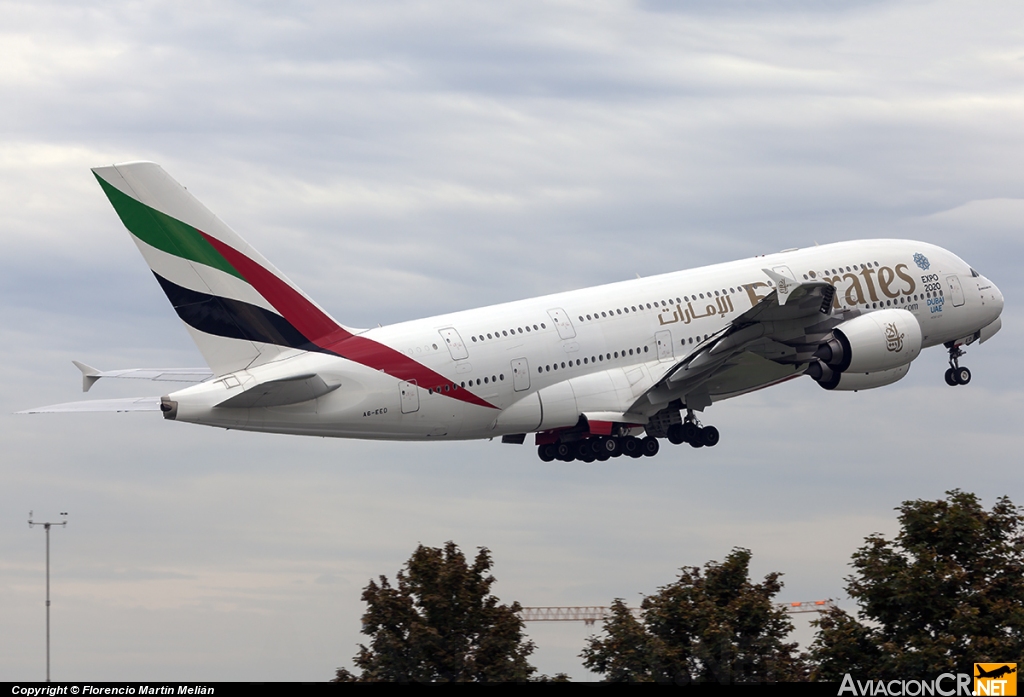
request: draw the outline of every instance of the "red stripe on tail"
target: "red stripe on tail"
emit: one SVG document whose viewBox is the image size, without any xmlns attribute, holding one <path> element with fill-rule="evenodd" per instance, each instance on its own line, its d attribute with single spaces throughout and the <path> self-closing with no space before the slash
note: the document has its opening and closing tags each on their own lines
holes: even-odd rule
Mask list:
<svg viewBox="0 0 1024 697">
<path fill-rule="evenodd" d="M 352 336 L 301 294 L 274 274 L 237 250 L 200 230 L 200 233 L 228 262 L 302 334 L 308 339 L 319 346 L 324 347 L 323 340 L 338 341 Z"/>
<path fill-rule="evenodd" d="M 297 330 L 314 344 L 345 358 L 405 381 L 415 381 L 420 388 L 435 388 L 453 384 L 449 379 L 424 366 L 401 352 L 369 339 L 353 335 L 340 326 L 299 292 L 277 276 L 234 248 L 203 232 L 198 232 Z M 441 394 L 475 405 L 491 408 L 496 407 L 463 388 Z"/>
</svg>

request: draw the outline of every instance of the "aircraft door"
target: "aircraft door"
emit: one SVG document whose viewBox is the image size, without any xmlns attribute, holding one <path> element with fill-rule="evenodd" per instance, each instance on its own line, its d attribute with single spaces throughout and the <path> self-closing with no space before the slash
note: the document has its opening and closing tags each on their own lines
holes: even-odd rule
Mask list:
<svg viewBox="0 0 1024 697">
<path fill-rule="evenodd" d="M 401 409 L 403 414 L 418 412 L 419 406 L 418 388 L 415 381 L 406 382 L 402 381 L 399 386 L 401 401 Z"/>
<path fill-rule="evenodd" d="M 661 362 L 674 359 L 674 348 L 670 331 L 664 331 L 660 331 L 655 334 L 656 344 L 657 342 L 658 357 Z"/>
<path fill-rule="evenodd" d="M 565 311 L 559 308 L 549 309 L 548 313 L 558 332 L 561 339 L 566 340 L 575 338 L 576 334 L 574 328 Z"/>
<path fill-rule="evenodd" d="M 457 361 L 468 358 L 468 351 L 465 344 L 457 331 L 453 328 L 439 329 L 439 333 L 444 341 L 453 359 Z"/>
<path fill-rule="evenodd" d="M 524 391 L 530 389 L 530 378 L 528 362 L 526 358 L 519 358 L 511 360 L 511 366 L 513 377 L 514 391 Z"/>
<path fill-rule="evenodd" d="M 947 286 L 950 292 L 952 305 L 956 308 L 965 304 L 965 295 L 958 277 L 955 275 L 951 275 L 946 277 Z"/>
</svg>

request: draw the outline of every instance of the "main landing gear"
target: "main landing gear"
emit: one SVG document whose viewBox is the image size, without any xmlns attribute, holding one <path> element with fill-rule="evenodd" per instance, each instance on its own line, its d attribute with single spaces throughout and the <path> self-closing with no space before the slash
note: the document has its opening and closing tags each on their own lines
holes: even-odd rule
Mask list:
<svg viewBox="0 0 1024 697">
<path fill-rule="evenodd" d="M 639 438 L 631 436 L 610 437 L 606 436 L 584 438 L 573 442 L 559 442 L 538 446 L 538 455 L 542 461 L 549 462 L 556 459 L 567 462 L 578 460 L 586 462 L 604 461 L 614 457 L 626 456 L 634 458 L 656 455 L 660 448 L 659 440 L 650 436 Z"/>
<path fill-rule="evenodd" d="M 672 444 L 679 445 L 688 442 L 693 448 L 712 447 L 720 441 L 720 435 L 718 429 L 712 426 L 702 427 L 690 410 L 682 423 L 673 425 L 668 428 L 668 439 Z"/>
<path fill-rule="evenodd" d="M 567 462 L 578 460 L 585 462 L 604 461 L 614 457 L 627 456 L 633 458 L 652 457 L 660 451 L 660 443 L 657 437 L 650 435 L 641 438 L 628 435 L 619 436 L 591 436 L 572 441 L 561 441 L 538 446 L 538 455 L 543 462 L 550 462 L 556 459 Z M 692 447 L 712 447 L 720 441 L 719 430 L 712 426 L 702 427 L 690 411 L 684 420 L 668 427 L 667 433 L 649 425 L 648 432 L 653 428 L 658 435 L 666 434 L 670 443 L 677 445 L 688 442 Z"/>
<path fill-rule="evenodd" d="M 954 345 L 949 348 L 949 363 L 950 367 L 946 370 L 944 375 L 946 383 L 951 386 L 966 385 L 971 381 L 971 372 L 968 368 L 959 366 L 959 358 L 966 354 L 959 346 Z"/>
</svg>

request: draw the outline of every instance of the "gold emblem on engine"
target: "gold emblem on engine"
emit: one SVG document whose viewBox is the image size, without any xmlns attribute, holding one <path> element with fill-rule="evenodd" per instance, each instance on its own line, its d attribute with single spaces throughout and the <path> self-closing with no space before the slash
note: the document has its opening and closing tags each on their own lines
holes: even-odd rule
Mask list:
<svg viewBox="0 0 1024 697">
<path fill-rule="evenodd" d="M 887 324 L 885 327 L 886 343 L 887 350 L 891 352 L 898 352 L 902 350 L 903 344 L 904 334 L 899 332 L 895 322 Z"/>
</svg>

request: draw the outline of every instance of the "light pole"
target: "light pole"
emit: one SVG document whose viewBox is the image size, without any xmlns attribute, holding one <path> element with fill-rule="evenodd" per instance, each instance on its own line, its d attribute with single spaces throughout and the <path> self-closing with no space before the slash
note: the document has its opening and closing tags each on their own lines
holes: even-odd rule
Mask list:
<svg viewBox="0 0 1024 697">
<path fill-rule="evenodd" d="M 31 528 L 37 525 L 43 525 L 46 535 L 46 681 L 50 683 L 50 593 L 49 552 L 50 548 L 49 535 L 51 526 L 58 525 L 65 528 L 67 521 L 67 512 L 61 512 L 60 514 L 64 519 L 61 523 L 43 522 L 36 522 L 32 520 L 33 511 L 30 511 L 28 523 Z"/>
</svg>

